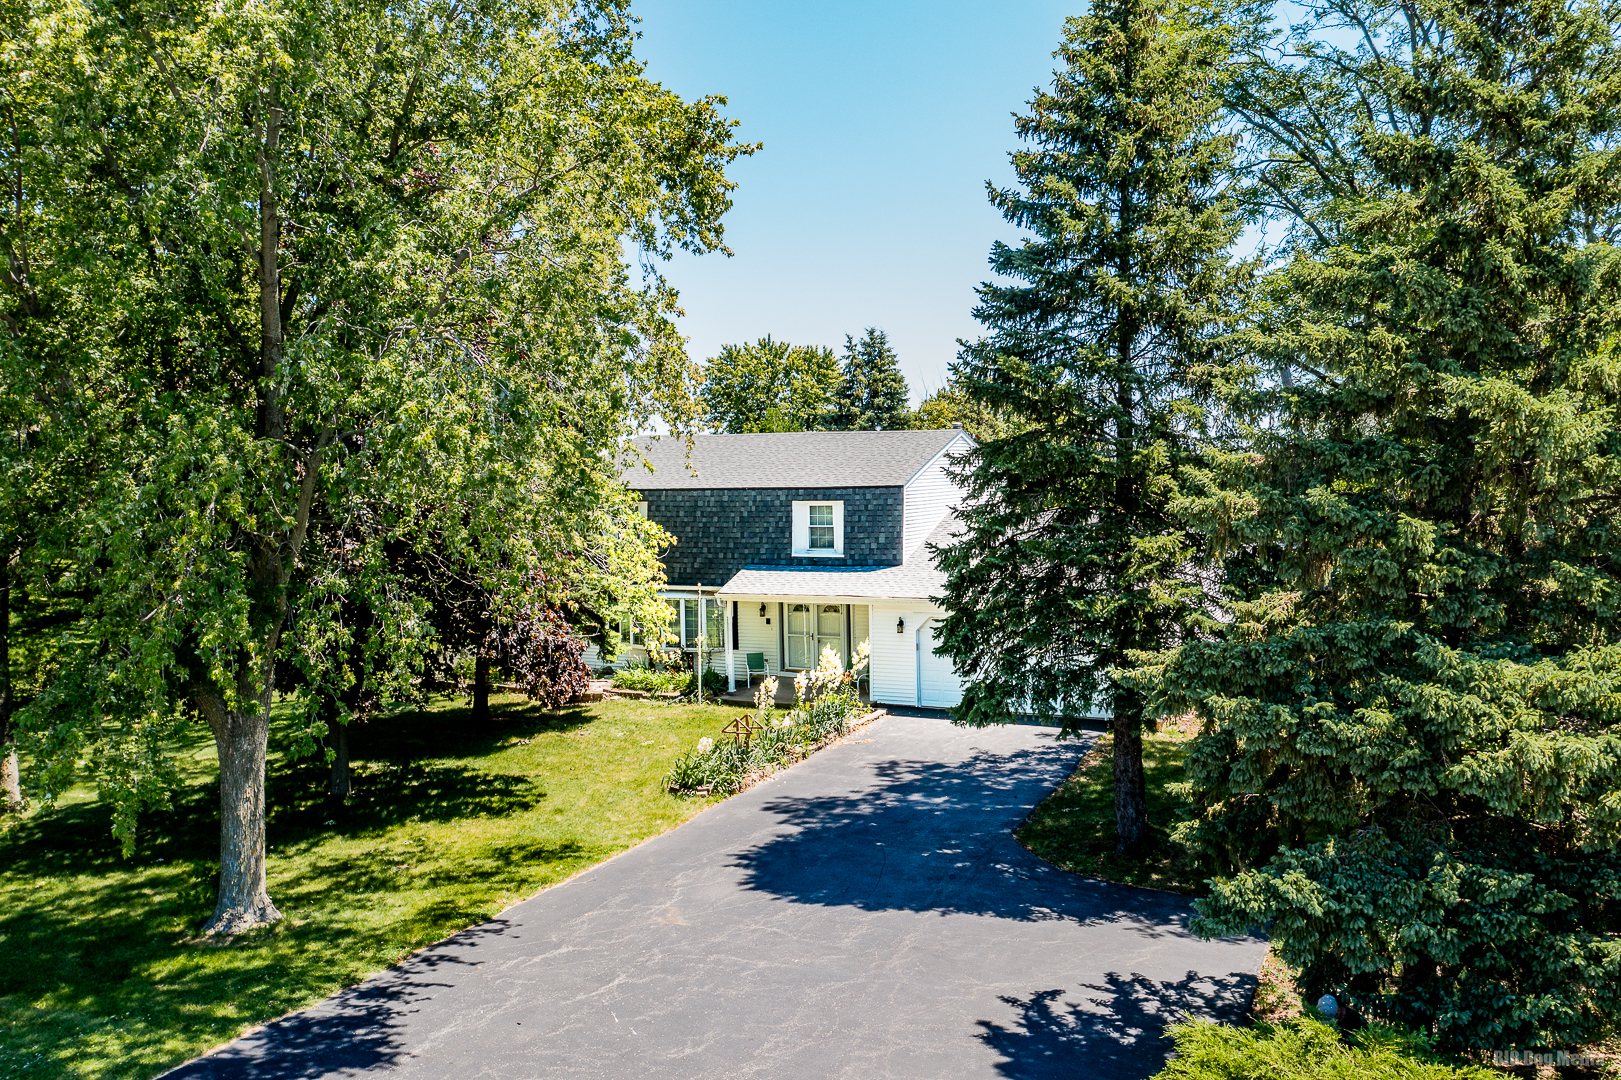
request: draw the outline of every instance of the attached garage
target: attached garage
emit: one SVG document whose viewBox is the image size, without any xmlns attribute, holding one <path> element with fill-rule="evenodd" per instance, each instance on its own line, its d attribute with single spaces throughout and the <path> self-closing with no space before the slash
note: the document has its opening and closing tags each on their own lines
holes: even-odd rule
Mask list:
<svg viewBox="0 0 1621 1080">
<path fill-rule="evenodd" d="M 838 635 L 841 611 L 849 613 L 842 622 L 851 651 L 864 640 L 870 645 L 869 694 L 874 704 L 941 709 L 955 708 L 961 701 L 962 687 L 949 659 L 937 653 L 939 628 L 946 613 L 930 599 L 944 591 L 944 575 L 934 566 L 925 545 L 918 544 L 911 557 L 899 566 L 864 567 L 830 570 L 792 566 L 751 566 L 737 573 L 718 593 L 742 613 L 734 642 L 729 642 L 736 672 L 746 681 L 746 651 L 764 652 L 771 667 L 790 671 L 814 664 L 812 645 L 833 644 Z M 942 546 L 953 538 L 950 517 L 927 539 Z"/>
</svg>

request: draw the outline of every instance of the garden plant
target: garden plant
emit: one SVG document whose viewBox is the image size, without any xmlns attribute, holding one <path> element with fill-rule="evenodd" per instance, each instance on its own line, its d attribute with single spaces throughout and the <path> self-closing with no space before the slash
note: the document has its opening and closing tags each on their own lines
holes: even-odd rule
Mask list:
<svg viewBox="0 0 1621 1080">
<path fill-rule="evenodd" d="M 665 778 L 670 791 L 725 794 L 741 790 L 751 778 L 803 759 L 829 742 L 846 734 L 865 710 L 857 688 L 870 660 L 865 642 L 857 649 L 851 670 L 845 670 L 837 653 L 831 647 L 823 649 L 817 668 L 796 676 L 796 703 L 785 716 L 772 717 L 778 681 L 772 676 L 764 680 L 756 691 L 754 712 L 745 715 L 747 734 L 700 738 L 696 747 L 678 758 Z"/>
</svg>

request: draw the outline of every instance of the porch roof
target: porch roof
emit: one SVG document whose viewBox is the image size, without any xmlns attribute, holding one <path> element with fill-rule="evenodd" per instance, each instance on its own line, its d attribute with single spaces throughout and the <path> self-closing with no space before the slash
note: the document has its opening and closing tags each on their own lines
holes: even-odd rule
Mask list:
<svg viewBox="0 0 1621 1080">
<path fill-rule="evenodd" d="M 960 538 L 961 526 L 954 514 L 949 514 L 909 559 L 897 566 L 863 567 L 818 567 L 755 565 L 746 566 L 717 591 L 720 596 L 804 596 L 859 599 L 929 599 L 944 593 L 945 575 L 934 564 L 928 545 L 949 546 Z"/>
</svg>

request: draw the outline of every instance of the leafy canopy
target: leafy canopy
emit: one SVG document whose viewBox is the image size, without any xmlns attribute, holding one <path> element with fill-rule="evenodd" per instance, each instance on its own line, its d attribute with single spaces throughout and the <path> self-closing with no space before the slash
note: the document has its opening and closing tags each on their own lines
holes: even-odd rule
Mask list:
<svg viewBox="0 0 1621 1080">
<path fill-rule="evenodd" d="M 705 364 L 700 392 L 705 425 L 724 434 L 816 430 L 832 406 L 839 379 L 839 367 L 831 349 L 777 342 L 768 335 L 752 343 L 723 346 L 721 352 Z"/>
<path fill-rule="evenodd" d="M 672 323 L 675 295 L 655 271 L 633 281 L 622 252 L 632 245 L 651 257 L 719 248 L 729 188 L 722 167 L 740 152 L 714 98 L 687 103 L 643 77 L 623 3 L 411 3 L 381 7 L 336 0 L 246 6 L 131 2 L 109 10 L 65 0 L 7 9 L 16 26 L 0 82 L 29 91 L 15 101 L 32 142 L 13 163 L 24 197 L 34 296 L 6 292 L 9 318 L 39 320 L 6 344 L 30 394 L 77 418 L 76 443 L 58 451 L 90 492 L 63 523 L 66 585 L 92 595 L 71 667 L 26 713 L 50 792 L 89 754 L 128 841 L 137 805 L 164 798 L 164 734 L 189 702 L 244 715 L 267 709 L 278 657 L 297 660 L 311 685 L 337 684 L 357 631 L 342 618 L 345 599 L 365 598 L 373 649 L 387 648 L 403 686 L 434 641 L 421 596 L 401 577 L 396 549 L 431 543 L 470 561 L 490 586 L 519 584 L 540 568 L 561 584 L 626 573 L 651 611 L 659 532 L 638 516 L 618 481 L 620 439 L 657 412 L 682 425 L 692 417 L 692 373 Z"/>
</svg>

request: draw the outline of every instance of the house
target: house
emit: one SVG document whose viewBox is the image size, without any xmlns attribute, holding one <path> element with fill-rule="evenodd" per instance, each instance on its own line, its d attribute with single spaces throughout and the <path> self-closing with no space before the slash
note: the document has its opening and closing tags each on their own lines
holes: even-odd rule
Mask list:
<svg viewBox="0 0 1621 1080">
<path fill-rule="evenodd" d="M 951 542 L 960 489 L 945 472 L 949 457 L 974 445 L 961 428 L 925 431 L 808 432 L 696 436 L 690 456 L 680 439 L 649 440 L 641 446 L 653 468 L 638 465 L 625 472 L 625 482 L 637 492 L 647 515 L 675 536 L 677 543 L 663 554 L 677 647 L 727 675 L 729 687 L 747 686 L 749 653 L 763 654 L 769 674 L 788 674 L 815 667 L 823 648 L 833 647 L 847 666 L 861 642 L 870 644 L 869 698 L 876 703 L 944 708 L 960 702 L 960 685 L 948 659 L 934 652 L 943 611 L 931 598 L 944 592 L 944 576 L 935 566 L 926 544 Z M 631 660 L 643 651 L 636 628 L 624 628 L 622 641 Z"/>
</svg>

